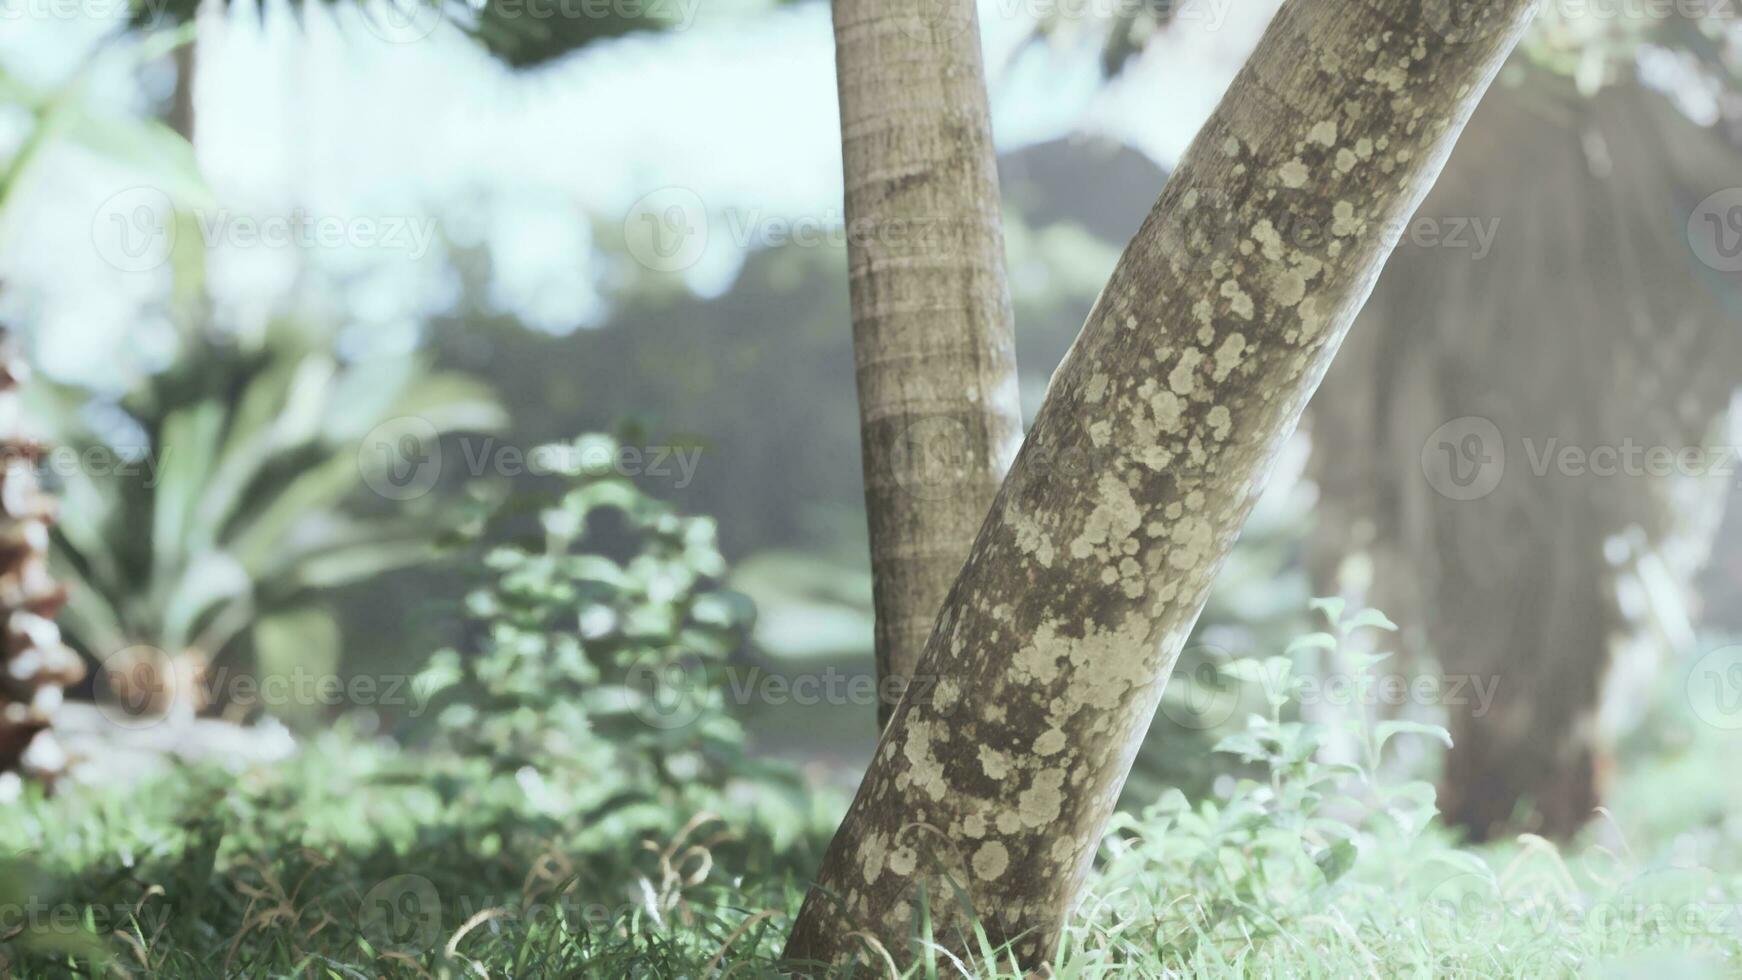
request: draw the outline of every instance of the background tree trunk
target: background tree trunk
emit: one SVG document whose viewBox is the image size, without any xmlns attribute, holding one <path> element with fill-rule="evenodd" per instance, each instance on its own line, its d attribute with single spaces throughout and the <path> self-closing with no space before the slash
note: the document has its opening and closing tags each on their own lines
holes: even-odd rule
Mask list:
<svg viewBox="0 0 1742 980">
<path fill-rule="evenodd" d="M 1687 216 L 1697 202 L 1742 172 L 1738 154 L 1644 85 L 1624 81 L 1593 95 L 1578 94 L 1571 82 L 1537 69 L 1522 86 L 1496 92 L 1479 108 L 1417 221 L 1439 237 L 1398 248 L 1310 411 L 1313 479 L 1322 491 L 1312 538 L 1316 589 L 1384 609 L 1399 624 L 1412 670 L 1428 655 L 1454 682 L 1491 689 L 1492 702 L 1466 696 L 1442 707 L 1454 738 L 1439 793 L 1445 819 L 1477 839 L 1524 830 L 1565 838 L 1578 830 L 1601 805 L 1610 745 L 1640 714 L 1664 653 L 1692 647 L 1696 579 L 1731 483 L 1724 475 L 1537 472 L 1531 455 L 1552 456 L 1548 447 L 1662 447 L 1671 451 L 1734 443 L 1711 432 L 1728 408 L 1742 351 L 1734 320 L 1738 290 L 1689 256 Z M 1466 219 L 1492 223 L 1492 250 L 1482 255 L 1441 240 Z"/>
<path fill-rule="evenodd" d="M 1064 363 L 951 593 L 916 672 L 941 678 L 929 695 L 903 698 L 795 925 L 786 952 L 793 960 L 832 960 L 863 948 L 855 932 L 874 937 L 902 962 L 925 900 L 937 943 L 966 952 L 966 904 L 996 943 L 1014 941 L 1019 960 L 1032 969 L 1049 959 L 1178 651 L 1268 472 L 1395 242 L 1393 233 L 1430 187 L 1463 124 L 1528 20 L 1529 0 L 1452 5 L 1435 0 L 1296 0 L 1284 6 L 1126 250 Z"/>
<path fill-rule="evenodd" d="M 908 678 L 1021 439 L 1011 306 L 1005 274 L 997 178 L 973 0 L 838 0 L 834 5 L 851 297 L 865 487 L 873 571 L 881 723 L 886 722 L 901 689 L 895 678 Z"/>
</svg>

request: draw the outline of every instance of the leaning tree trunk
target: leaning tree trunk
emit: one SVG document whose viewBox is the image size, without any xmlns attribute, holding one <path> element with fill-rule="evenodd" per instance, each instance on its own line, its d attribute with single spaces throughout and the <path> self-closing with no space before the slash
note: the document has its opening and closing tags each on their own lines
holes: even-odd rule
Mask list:
<svg viewBox="0 0 1742 980">
<path fill-rule="evenodd" d="M 1495 0 L 1482 6 L 1427 0 L 1295 0 L 1283 7 L 1122 257 L 1064 364 L 944 606 L 917 672 L 941 678 L 928 696 L 903 699 L 788 939 L 788 959 L 823 962 L 857 954 L 867 936 L 905 962 L 926 900 L 935 941 L 964 954 L 977 944 L 964 932 L 966 903 L 994 943 L 1012 942 L 1020 963 L 1034 969 L 1049 959 L 1178 651 L 1262 484 L 1395 241 L 1390 231 L 1411 214 L 1437 174 L 1463 124 L 1527 22 L 1531 0 Z"/>
<path fill-rule="evenodd" d="M 837 0 L 834 6 L 851 293 L 864 474 L 873 571 L 881 724 L 887 721 L 1021 439 L 1011 306 L 1005 276 L 996 171 L 973 0 Z"/>
</svg>

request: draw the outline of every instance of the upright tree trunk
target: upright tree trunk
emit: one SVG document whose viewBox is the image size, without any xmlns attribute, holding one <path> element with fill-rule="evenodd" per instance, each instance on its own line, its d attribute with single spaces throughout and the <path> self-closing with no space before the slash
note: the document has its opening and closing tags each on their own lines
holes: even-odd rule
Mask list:
<svg viewBox="0 0 1742 980">
<path fill-rule="evenodd" d="M 905 963 L 923 899 L 937 943 L 957 951 L 972 950 L 962 906 L 969 903 L 994 943 L 1011 942 L 1026 968 L 1048 961 L 1181 645 L 1268 472 L 1395 242 L 1392 231 L 1415 210 L 1472 109 L 1527 22 L 1530 0 L 1451 5 L 1449 0 L 1294 0 L 1284 6 L 1126 250 L 1054 383 L 948 599 L 916 672 L 940 677 L 931 697 L 903 699 L 788 940 L 789 959 L 832 960 L 857 952 L 868 935 Z"/>
<path fill-rule="evenodd" d="M 886 721 L 925 644 L 937 615 L 1021 440 L 1011 309 L 1004 269 L 998 187 L 973 0 L 837 0 L 834 6 L 851 294 L 864 472 L 874 581 L 881 724 Z"/>
</svg>

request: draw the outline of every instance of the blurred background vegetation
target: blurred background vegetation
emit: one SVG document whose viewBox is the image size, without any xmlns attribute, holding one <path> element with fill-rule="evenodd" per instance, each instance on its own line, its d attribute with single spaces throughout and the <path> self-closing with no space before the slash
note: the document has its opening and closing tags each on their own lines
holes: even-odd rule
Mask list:
<svg viewBox="0 0 1742 980">
<path fill-rule="evenodd" d="M 698 813 L 764 821 L 797 872 L 873 748 L 875 700 L 745 694 L 742 677 L 865 678 L 871 671 L 870 594 L 846 296 L 830 33 L 823 3 L 622 3 L 597 16 L 532 16 L 539 7 L 285 3 L 63 7 L 5 0 L 0 17 L 0 312 L 34 373 L 22 413 L 33 435 L 72 453 L 41 467 L 61 506 L 48 556 L 69 597 L 61 629 L 93 669 L 70 699 L 111 704 L 64 735 L 76 777 L 134 782 L 175 757 L 291 758 L 224 807 L 242 852 L 291 831 L 312 849 L 348 842 L 378 868 L 381 853 L 540 851 L 589 813 L 587 854 L 653 835 L 673 842 L 648 874 L 655 910 L 679 907 Z M 1307 597 L 1332 593 L 1384 606 L 1398 622 L 1399 671 L 1500 677 L 1513 730 L 1576 739 L 1538 764 L 1603 775 L 1655 833 L 1698 827 L 1738 844 L 1733 791 L 1706 784 L 1673 816 L 1642 785 L 1685 786 L 1732 732 L 1696 718 L 1680 685 L 1728 630 L 1742 630 L 1733 481 L 1542 489 L 1461 511 L 1427 491 L 1420 453 L 1437 424 L 1481 414 L 1528 438 L 1727 445 L 1742 289 L 1734 272 L 1700 266 L 1685 227 L 1701 199 L 1742 183 L 1742 30 L 1732 17 L 1582 17 L 1548 9 L 1485 105 L 1423 215 L 1498 224 L 1492 255 L 1406 237 L 1337 369 L 1223 573 L 1126 792 L 1131 813 L 1174 797 L 1227 800 L 1253 767 L 1299 767 L 1298 745 L 1334 761 L 1348 745 L 1292 735 L 1263 752 L 1211 752 L 1267 703 L 1244 667 L 1316 628 Z M 1274 8 L 1192 2 L 1115 5 L 1082 17 L 1049 5 L 983 5 L 1025 412 L 1031 413 L 1115 260 Z M 170 847 L 136 822 L 109 818 L 73 848 L 21 810 L 8 832 L 83 870 L 137 844 L 197 882 L 207 824 L 183 821 Z M 237 698 L 237 679 L 306 676 L 405 683 L 406 697 Z M 1358 709 L 1362 722 L 1441 724 L 1481 745 L 1480 723 L 1429 704 Z M 1491 818 L 1549 832 L 1528 792 L 1505 786 L 1463 828 L 1484 835 Z M 197 782 L 143 790 L 140 818 L 174 823 L 217 789 Z M 1439 762 L 1430 739 L 1399 744 L 1398 768 L 1433 779 Z M 231 725 L 165 739 L 161 714 Z M 353 760 L 326 785 L 312 772 L 337 744 Z M 1501 600 L 1544 580 L 1559 584 L 1515 608 Z M 568 463 L 533 473 L 526 460 L 547 449 Z M 504 812 L 527 841 L 503 841 Z M 346 785 L 383 792 L 346 803 Z"/>
</svg>

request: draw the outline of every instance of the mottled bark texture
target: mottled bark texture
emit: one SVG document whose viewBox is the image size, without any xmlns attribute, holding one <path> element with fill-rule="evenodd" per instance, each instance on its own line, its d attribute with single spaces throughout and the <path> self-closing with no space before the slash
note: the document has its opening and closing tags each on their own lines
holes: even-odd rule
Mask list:
<svg viewBox="0 0 1742 980">
<path fill-rule="evenodd" d="M 880 724 L 887 722 L 1021 440 L 1011 307 L 1005 274 L 995 162 L 973 0 L 836 0 L 834 7 L 854 344 L 874 588 Z"/>
<path fill-rule="evenodd" d="M 1395 241 L 1387 232 L 1413 211 L 1437 174 L 1458 133 L 1528 19 L 1529 0 L 1438 7 L 1435 0 L 1294 0 L 1284 6 L 1126 250 L 1052 387 L 939 618 L 917 673 L 940 678 L 929 697 L 902 700 L 788 940 L 793 961 L 827 961 L 864 952 L 867 935 L 908 963 L 923 895 L 937 943 L 964 953 L 975 945 L 960 932 L 970 907 L 994 942 L 1009 942 L 1029 968 L 1049 959 L 1175 659 L 1280 447 L 1288 437 Z"/>
</svg>

